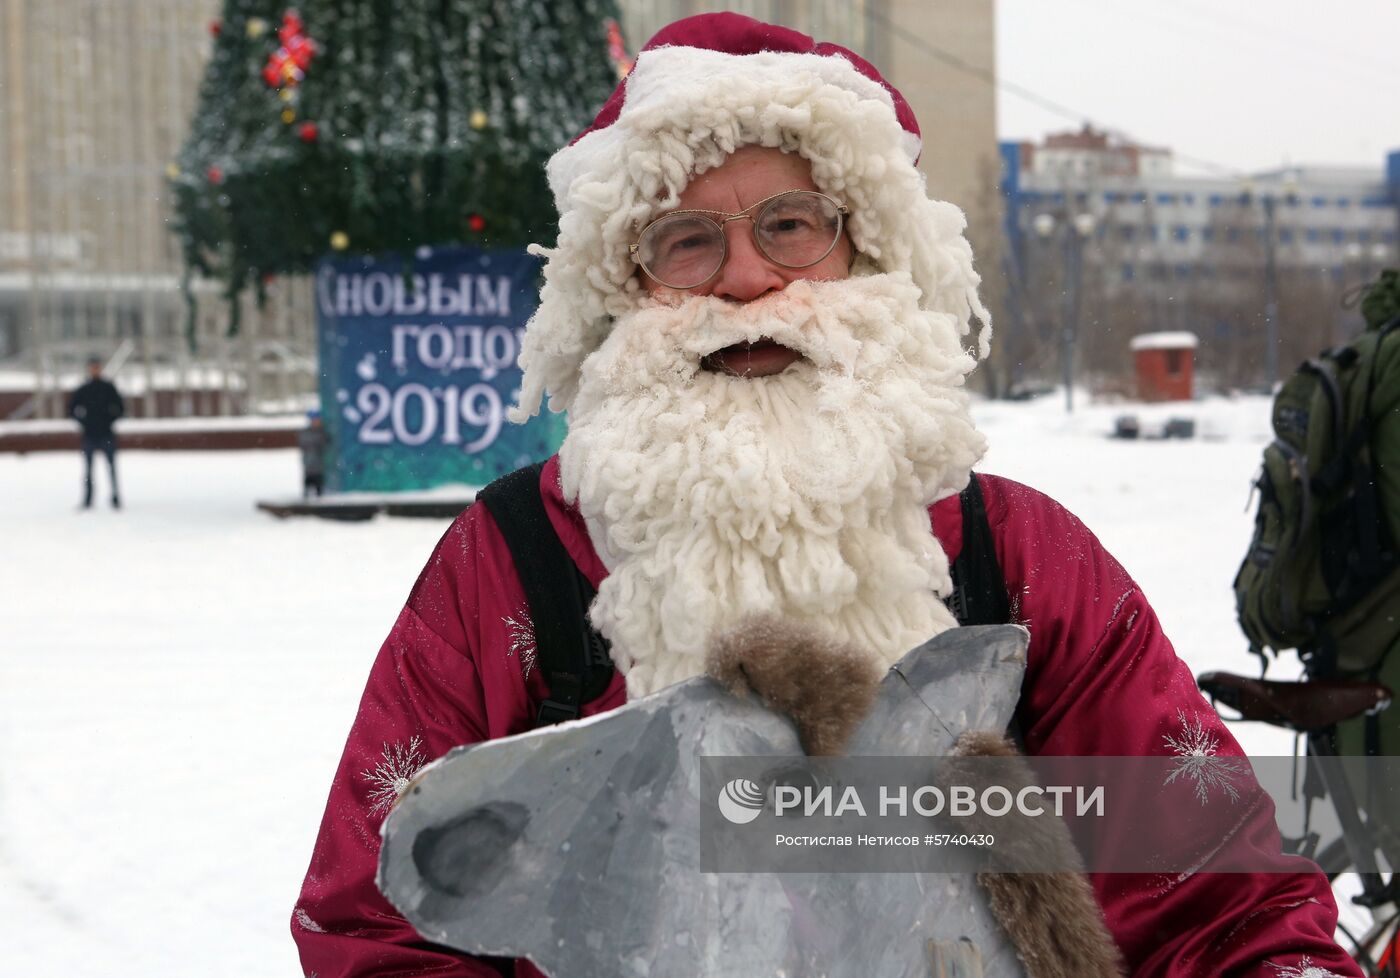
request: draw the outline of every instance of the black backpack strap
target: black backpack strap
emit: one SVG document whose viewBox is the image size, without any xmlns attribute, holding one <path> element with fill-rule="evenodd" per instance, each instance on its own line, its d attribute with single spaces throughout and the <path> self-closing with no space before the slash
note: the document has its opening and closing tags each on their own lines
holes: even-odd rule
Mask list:
<svg viewBox="0 0 1400 978">
<path fill-rule="evenodd" d="M 565 550 L 546 513 L 540 489 L 542 462 L 505 475 L 481 490 L 477 496 L 490 513 L 505 539 L 527 600 L 536 646 L 536 663 L 544 676 L 549 692 L 538 713 L 537 727 L 578 718 L 582 705 L 604 692 L 614 671 L 607 642 L 589 623 L 586 613 L 596 592 Z"/>
<path fill-rule="evenodd" d="M 1011 609 L 1005 582 L 995 550 L 993 535 L 978 477 L 974 473 L 959 497 L 962 516 L 963 539 L 959 554 L 950 568 L 953 590 L 948 603 L 960 626 L 1006 624 L 1011 623 Z M 1024 753 L 1025 747 L 1018 709 L 1008 725 L 1005 735 Z"/>
<path fill-rule="evenodd" d="M 546 514 L 539 486 L 542 462 L 507 474 L 482 490 L 477 497 L 491 513 L 510 551 L 529 606 L 537 652 L 536 662 L 544 675 L 550 693 L 541 706 L 537 722 L 541 726 L 577 718 L 582 704 L 602 693 L 612 678 L 613 668 L 608 643 L 590 624 L 585 613 L 596 592 L 566 552 Z M 1010 606 L 979 482 L 975 474 L 960 496 L 963 525 L 962 549 L 951 567 L 953 590 L 948 603 L 961 625 L 1001 624 L 1010 622 Z"/>
<path fill-rule="evenodd" d="M 963 531 L 962 547 L 951 568 L 953 590 L 948 603 L 961 626 L 1011 623 L 1011 609 L 1004 579 L 995 550 L 993 537 L 978 477 L 974 473 L 959 498 L 962 513 Z"/>
</svg>

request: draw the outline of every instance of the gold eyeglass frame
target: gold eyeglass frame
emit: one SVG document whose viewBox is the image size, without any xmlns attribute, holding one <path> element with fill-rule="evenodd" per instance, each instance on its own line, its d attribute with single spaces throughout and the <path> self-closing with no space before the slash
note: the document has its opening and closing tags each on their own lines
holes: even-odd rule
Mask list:
<svg viewBox="0 0 1400 978">
<path fill-rule="evenodd" d="M 799 189 L 781 192 L 762 199 L 738 212 L 731 213 L 714 210 L 690 209 L 671 211 L 656 218 L 640 230 L 636 240 L 629 247 L 629 258 L 652 279 L 662 286 L 680 291 L 696 288 L 711 280 L 722 271 L 728 259 L 728 245 L 723 226 L 733 221 L 748 218 L 752 223 L 751 236 L 758 251 L 768 260 L 781 267 L 793 269 L 807 268 L 819 263 L 829 256 L 839 242 L 850 210 L 846 205 L 819 191 Z M 769 255 L 756 235 L 757 220 L 754 211 L 791 194 L 808 194 L 822 198 L 835 207 L 838 221 L 836 231 L 829 246 L 823 254 L 812 261 L 798 265 L 787 264 Z M 655 224 L 673 217 L 694 215 L 709 221 L 718 231 L 722 249 L 719 261 L 714 271 L 698 282 L 687 286 L 679 286 L 666 282 L 653 273 L 639 254 L 640 239 Z"/>
</svg>

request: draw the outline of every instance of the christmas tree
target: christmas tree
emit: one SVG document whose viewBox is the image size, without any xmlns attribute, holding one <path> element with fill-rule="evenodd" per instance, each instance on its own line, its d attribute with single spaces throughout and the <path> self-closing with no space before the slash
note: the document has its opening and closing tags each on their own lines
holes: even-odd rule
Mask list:
<svg viewBox="0 0 1400 978">
<path fill-rule="evenodd" d="M 270 0 L 225 0 L 221 19 L 210 26 L 215 40 L 187 141 L 170 171 L 178 232 L 188 269 L 226 282 L 230 298 L 276 274 L 307 272 L 327 251 L 412 254 L 418 246 L 461 243 L 505 248 L 552 238 L 555 215 L 543 168 L 548 157 L 585 127 L 625 71 L 615 0 L 303 0 L 294 10 Z"/>
</svg>

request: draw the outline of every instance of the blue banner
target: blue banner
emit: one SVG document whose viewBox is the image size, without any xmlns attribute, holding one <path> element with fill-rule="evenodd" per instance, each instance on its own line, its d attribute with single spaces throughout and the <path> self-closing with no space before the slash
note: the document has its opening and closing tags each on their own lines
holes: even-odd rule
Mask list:
<svg viewBox="0 0 1400 978">
<path fill-rule="evenodd" d="M 316 270 L 316 298 L 321 397 L 324 424 L 330 437 L 326 468 L 329 491 L 398 491 L 454 484 L 480 486 L 514 469 L 552 455 L 562 440 L 566 423 L 560 415 L 545 415 L 519 427 L 504 418 L 522 383 L 517 361 L 524 326 L 537 304 L 540 262 L 522 250 L 498 251 L 453 247 L 419 250 L 410 261 L 395 255 L 324 259 Z"/>
</svg>

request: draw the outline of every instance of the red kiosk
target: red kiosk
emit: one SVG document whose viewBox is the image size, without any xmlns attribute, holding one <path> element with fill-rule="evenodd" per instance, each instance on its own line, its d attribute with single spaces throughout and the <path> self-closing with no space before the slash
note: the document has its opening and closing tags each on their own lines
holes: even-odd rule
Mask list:
<svg viewBox="0 0 1400 978">
<path fill-rule="evenodd" d="M 1130 348 L 1133 354 L 1139 400 L 1149 402 L 1191 400 L 1193 396 L 1193 380 L 1194 352 L 1198 344 L 1197 336 L 1187 332 L 1158 332 L 1139 335 L 1130 341 Z"/>
</svg>

